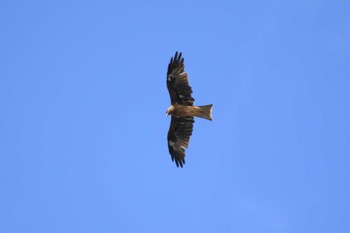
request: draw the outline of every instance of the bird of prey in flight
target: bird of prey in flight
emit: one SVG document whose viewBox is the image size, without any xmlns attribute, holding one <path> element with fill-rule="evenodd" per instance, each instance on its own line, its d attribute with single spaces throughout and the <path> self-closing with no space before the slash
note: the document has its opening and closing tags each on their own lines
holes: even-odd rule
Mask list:
<svg viewBox="0 0 350 233">
<path fill-rule="evenodd" d="M 168 134 L 168 146 L 172 161 L 175 161 L 177 167 L 182 167 L 185 163 L 185 148 L 188 148 L 190 137 L 192 134 L 193 129 L 194 117 L 200 117 L 208 120 L 212 120 L 212 104 L 201 106 L 194 106 L 194 99 L 191 95 L 192 93 L 192 89 L 189 84 L 188 75 L 184 70 L 184 58 L 182 58 L 182 53 L 176 52 L 174 57 L 172 57 L 168 66 L 167 77 L 167 86 L 171 100 L 171 104 L 166 112 L 166 116 L 171 115 L 171 122 Z"/>
</svg>

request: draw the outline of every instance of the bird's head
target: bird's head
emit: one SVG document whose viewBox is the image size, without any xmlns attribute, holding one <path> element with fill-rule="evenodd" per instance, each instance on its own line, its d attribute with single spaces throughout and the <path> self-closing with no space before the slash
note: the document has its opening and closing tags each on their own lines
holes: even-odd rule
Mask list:
<svg viewBox="0 0 350 233">
<path fill-rule="evenodd" d="M 174 106 L 172 105 L 167 109 L 166 113 L 166 117 L 167 116 L 172 114 L 174 110 Z"/>
</svg>

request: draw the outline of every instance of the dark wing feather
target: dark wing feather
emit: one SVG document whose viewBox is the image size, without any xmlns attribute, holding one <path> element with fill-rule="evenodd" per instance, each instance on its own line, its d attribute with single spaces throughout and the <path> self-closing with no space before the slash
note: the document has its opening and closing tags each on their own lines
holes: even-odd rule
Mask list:
<svg viewBox="0 0 350 233">
<path fill-rule="evenodd" d="M 172 57 L 168 66 L 167 77 L 167 85 L 171 100 L 171 105 L 177 104 L 191 106 L 193 106 L 194 99 L 191 95 L 192 93 L 192 89 L 189 85 L 187 72 L 184 72 L 184 58 L 182 58 L 182 53 L 178 54 L 178 52 L 176 52 L 174 57 Z"/>
<path fill-rule="evenodd" d="M 171 155 L 172 161 L 176 160 L 175 161 L 177 167 L 181 166 L 182 168 L 185 163 L 185 148 L 188 148 L 190 137 L 192 134 L 193 129 L 194 117 L 176 117 L 172 116 L 171 123 L 168 134 L 168 144 L 169 152 Z"/>
</svg>

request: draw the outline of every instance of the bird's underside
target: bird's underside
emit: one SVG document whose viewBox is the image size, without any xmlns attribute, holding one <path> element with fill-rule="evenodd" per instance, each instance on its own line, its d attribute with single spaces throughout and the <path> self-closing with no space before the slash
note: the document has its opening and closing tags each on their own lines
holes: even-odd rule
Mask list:
<svg viewBox="0 0 350 233">
<path fill-rule="evenodd" d="M 196 106 L 191 106 L 175 104 L 176 105 L 172 105 L 168 108 L 167 115 L 171 115 L 174 117 L 196 117 L 212 120 L 212 105 Z"/>
<path fill-rule="evenodd" d="M 188 148 L 190 137 L 192 134 L 193 129 L 194 117 L 198 117 L 210 120 L 212 120 L 212 104 L 201 106 L 194 106 L 194 99 L 191 95 L 192 93 L 192 89 L 189 85 L 188 78 L 188 74 L 184 70 L 184 60 L 181 53 L 176 52 L 174 57 L 171 60 L 168 66 L 167 79 L 167 85 L 171 100 L 171 106 L 167 109 L 166 115 L 171 115 L 171 122 L 168 134 L 168 144 L 169 152 L 173 161 L 175 161 L 177 167 L 182 167 L 185 162 L 185 148 Z"/>
</svg>

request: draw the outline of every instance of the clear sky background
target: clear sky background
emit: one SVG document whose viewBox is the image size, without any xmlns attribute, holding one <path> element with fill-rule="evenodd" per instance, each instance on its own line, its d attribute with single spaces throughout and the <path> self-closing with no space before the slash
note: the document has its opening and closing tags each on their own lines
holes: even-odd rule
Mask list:
<svg viewBox="0 0 350 233">
<path fill-rule="evenodd" d="M 160 1 L 5 1 L 0 3 L 0 233 L 111 232 L 253 232 L 283 232 L 293 233 L 325 232 L 350 233 L 350 1 L 342 1 Z M 214 104 L 212 122 L 200 119 L 196 120 L 184 168 L 177 168 L 170 158 L 166 138 L 170 120 L 164 114 L 170 103 L 166 82 L 167 64 L 176 51 L 184 52 L 185 66 L 197 105 Z"/>
</svg>

